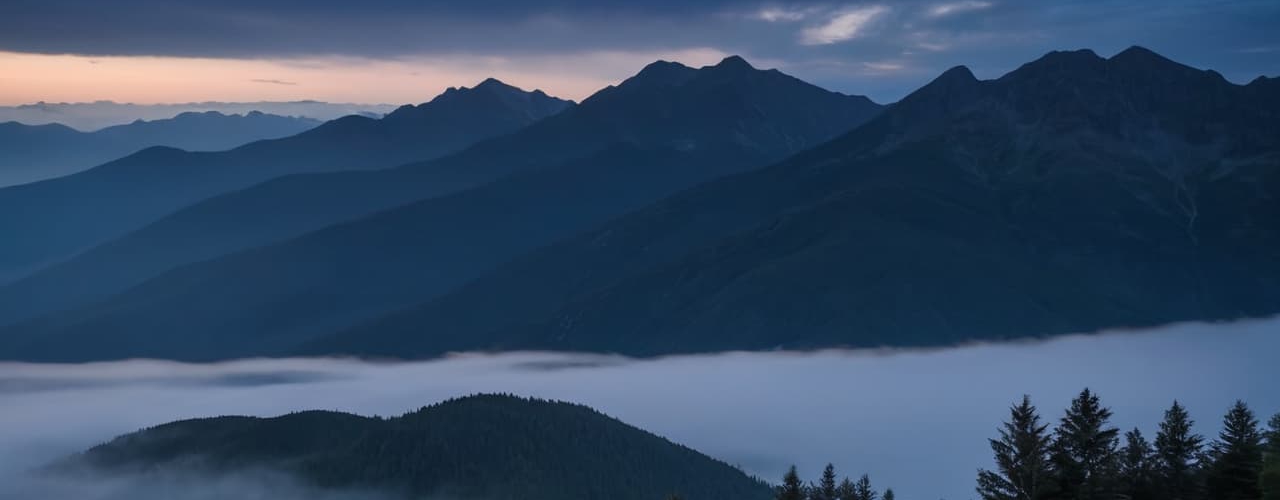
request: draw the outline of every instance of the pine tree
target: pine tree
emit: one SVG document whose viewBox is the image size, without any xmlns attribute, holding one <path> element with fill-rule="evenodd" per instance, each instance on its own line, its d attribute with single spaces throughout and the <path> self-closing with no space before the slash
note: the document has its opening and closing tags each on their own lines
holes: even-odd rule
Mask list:
<svg viewBox="0 0 1280 500">
<path fill-rule="evenodd" d="M 1259 477 L 1262 471 L 1263 437 L 1254 414 L 1243 401 L 1237 401 L 1224 417 L 1223 428 L 1218 438 L 1212 445 L 1213 462 L 1208 471 L 1206 488 L 1207 496 L 1210 500 L 1259 500 L 1262 495 L 1259 482 Z"/>
<path fill-rule="evenodd" d="M 1276 414 L 1269 420 L 1264 451 L 1264 467 L 1259 480 L 1260 487 L 1264 500 L 1280 500 L 1280 414 Z"/>
<path fill-rule="evenodd" d="M 882 496 L 881 495 L 882 500 L 895 500 L 895 492 L 890 488 L 885 490 Z"/>
<path fill-rule="evenodd" d="M 838 498 L 836 473 L 832 464 L 827 464 L 823 472 L 818 484 L 811 488 L 812 492 L 810 498 L 817 500 L 837 500 Z"/>
<path fill-rule="evenodd" d="M 854 500 L 877 500 L 878 494 L 872 489 L 868 475 L 864 474 L 854 485 Z"/>
<path fill-rule="evenodd" d="M 1021 403 L 1010 408 L 1011 419 L 1004 423 L 999 431 L 1000 439 L 989 439 L 997 467 L 996 472 L 979 470 L 977 493 L 985 500 L 1036 500 L 1048 498 L 1053 487 L 1054 478 L 1049 458 L 1051 439 L 1047 431 L 1048 424 L 1041 424 L 1036 408 L 1031 404 L 1029 396 L 1024 396 Z"/>
<path fill-rule="evenodd" d="M 1268 428 L 1264 435 L 1265 443 L 1264 452 L 1268 458 L 1280 460 L 1280 412 L 1271 418 L 1268 423 Z"/>
<path fill-rule="evenodd" d="M 841 500 L 855 500 L 857 496 L 856 488 L 853 482 L 849 478 L 845 477 L 837 488 L 837 497 Z"/>
<path fill-rule="evenodd" d="M 1259 481 L 1264 500 L 1280 500 L 1280 460 L 1272 459 L 1265 465 Z"/>
<path fill-rule="evenodd" d="M 1160 498 L 1156 489 L 1154 463 L 1154 452 L 1150 444 L 1137 428 L 1125 434 L 1126 443 L 1120 453 L 1120 473 L 1122 484 L 1122 492 L 1131 500 L 1156 500 Z"/>
<path fill-rule="evenodd" d="M 1168 500 L 1190 500 L 1200 498 L 1199 469 L 1199 459 L 1204 438 L 1192 432 L 1193 421 L 1183 406 L 1176 401 L 1166 412 L 1155 441 L 1157 464 L 1156 465 L 1158 481 L 1161 491 L 1161 497 Z"/>
<path fill-rule="evenodd" d="M 777 489 L 775 497 L 778 500 L 805 500 L 805 489 L 797 472 L 796 466 L 792 465 L 784 476 L 783 482 Z"/>
<path fill-rule="evenodd" d="M 1086 388 L 1073 402 L 1060 422 L 1052 454 L 1053 462 L 1056 467 L 1061 498 L 1068 500 L 1110 500 L 1118 495 L 1118 429 L 1107 426 L 1112 412 L 1101 405 L 1099 398 Z"/>
</svg>

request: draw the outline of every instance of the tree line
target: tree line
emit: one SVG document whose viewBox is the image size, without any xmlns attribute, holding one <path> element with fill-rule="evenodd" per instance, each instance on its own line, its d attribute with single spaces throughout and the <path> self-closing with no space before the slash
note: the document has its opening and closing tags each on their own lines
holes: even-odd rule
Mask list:
<svg viewBox="0 0 1280 500">
<path fill-rule="evenodd" d="M 856 482 L 847 477 L 839 481 L 833 464 L 827 464 L 817 482 L 805 483 L 800 477 L 796 468 L 793 464 L 784 476 L 782 482 L 775 490 L 775 500 L 895 500 L 895 494 L 892 489 L 886 489 L 882 494 L 872 488 L 869 476 L 864 473 Z"/>
<path fill-rule="evenodd" d="M 1137 428 L 1123 433 L 1109 423 L 1112 413 L 1089 388 L 1074 398 L 1055 428 L 1043 421 L 1028 395 L 1010 408 L 1010 418 L 999 427 L 998 437 L 989 440 L 996 466 L 991 470 L 979 469 L 976 491 L 983 500 L 1280 500 L 1280 413 L 1272 417 L 1264 429 L 1251 409 L 1239 400 L 1224 415 L 1220 434 L 1211 441 L 1193 431 L 1195 423 L 1187 409 L 1175 400 L 1165 413 L 1152 442 Z M 879 493 L 872 488 L 867 474 L 855 482 L 846 477 L 838 483 L 834 465 L 828 464 L 817 482 L 805 483 L 792 465 L 775 490 L 775 500 L 895 500 L 892 488 Z"/>
<path fill-rule="evenodd" d="M 989 440 L 996 467 L 978 472 L 976 492 L 985 500 L 1280 500 L 1280 413 L 1271 418 L 1264 430 L 1252 410 L 1239 400 L 1226 412 L 1219 435 L 1210 442 L 1193 431 L 1194 422 L 1185 407 L 1176 401 L 1167 409 L 1152 442 L 1137 428 L 1124 433 L 1109 424 L 1112 412 L 1087 388 L 1074 399 L 1054 430 L 1043 421 L 1028 396 L 1010 408 L 1010 418 L 999 427 L 999 437 Z"/>
</svg>

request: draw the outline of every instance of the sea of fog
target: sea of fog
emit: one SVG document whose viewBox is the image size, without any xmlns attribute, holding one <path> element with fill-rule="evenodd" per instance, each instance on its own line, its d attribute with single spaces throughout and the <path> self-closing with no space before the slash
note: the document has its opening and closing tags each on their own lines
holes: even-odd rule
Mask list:
<svg viewBox="0 0 1280 500">
<path fill-rule="evenodd" d="M 1073 395 L 1086 386 L 1095 390 L 1115 412 L 1114 423 L 1123 428 L 1141 427 L 1151 437 L 1163 411 L 1176 398 L 1189 407 L 1202 434 L 1216 436 L 1221 415 L 1235 399 L 1245 399 L 1263 418 L 1280 410 L 1280 319 L 1218 324 L 1184 324 L 1149 330 L 1063 337 L 1052 340 L 929 350 L 875 350 L 717 354 L 638 360 L 610 356 L 543 353 L 456 356 L 429 362 L 381 363 L 336 359 L 263 359 L 210 364 L 138 361 L 68 365 L 0 364 L 0 499 L 34 495 L 19 478 L 30 468 L 138 428 L 184 418 L 231 414 L 270 416 L 303 409 L 331 409 L 366 414 L 397 415 L 443 399 L 483 392 L 503 392 L 583 403 L 773 481 L 793 462 L 810 479 L 829 461 L 849 475 L 868 473 L 878 487 L 892 486 L 902 499 L 971 499 L 976 469 L 991 466 L 987 440 L 1021 394 L 1030 394 L 1046 416 L 1056 420 Z M 172 487 L 164 498 L 215 498 L 216 485 L 205 488 Z"/>
</svg>

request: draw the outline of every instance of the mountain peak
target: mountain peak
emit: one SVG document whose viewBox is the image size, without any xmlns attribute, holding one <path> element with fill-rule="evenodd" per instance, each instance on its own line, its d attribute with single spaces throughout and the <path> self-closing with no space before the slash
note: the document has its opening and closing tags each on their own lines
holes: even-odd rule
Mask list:
<svg viewBox="0 0 1280 500">
<path fill-rule="evenodd" d="M 677 85 L 686 81 L 697 71 L 678 62 L 659 60 L 647 65 L 634 76 L 626 80 L 623 84 L 631 83 L 632 84 L 639 83 L 651 85 Z"/>
<path fill-rule="evenodd" d="M 474 89 L 509 89 L 515 88 L 493 77 L 489 77 L 484 80 L 472 88 Z"/>
<path fill-rule="evenodd" d="M 754 70 L 755 68 L 742 57 L 738 55 L 732 55 L 723 59 L 721 62 L 714 66 L 715 68 L 741 70 Z"/>
<path fill-rule="evenodd" d="M 980 82 L 968 67 L 961 65 L 950 68 L 930 82 L 902 99 L 895 107 L 902 109 L 914 109 L 919 112 L 934 113 L 954 103 L 966 101 L 979 86 Z"/>
<path fill-rule="evenodd" d="M 1134 45 L 1118 53 L 1110 58 L 1112 60 L 1167 60 L 1167 59 L 1151 50 L 1141 46 Z"/>
<path fill-rule="evenodd" d="M 191 111 L 181 112 L 172 119 L 185 119 L 210 118 L 221 118 L 229 116 L 217 111 L 209 110 L 211 111 Z M 137 120 L 141 122 L 146 120 Z"/>
<path fill-rule="evenodd" d="M 471 87 L 448 87 L 440 96 L 451 96 L 457 94 L 466 94 L 476 90 L 495 91 L 508 91 L 510 90 L 523 91 L 515 87 L 507 84 L 493 77 L 489 77 Z"/>
<path fill-rule="evenodd" d="M 398 120 L 421 116 L 432 107 L 443 106 L 462 109 L 475 109 L 474 106 L 483 106 L 496 101 L 513 110 L 526 110 L 540 117 L 557 113 L 573 103 L 550 96 L 540 91 L 527 91 L 490 77 L 471 87 L 450 87 L 427 103 L 416 105 L 404 105 L 385 115 L 384 119 Z"/>
<path fill-rule="evenodd" d="M 1025 65 L 1026 67 L 1035 66 L 1079 66 L 1098 63 L 1104 60 L 1091 49 L 1080 49 L 1069 51 L 1051 51 L 1040 58 L 1032 62 Z"/>
<path fill-rule="evenodd" d="M 947 70 L 936 78 L 934 82 L 976 82 L 978 80 L 969 68 L 963 65 L 958 65 Z"/>
<path fill-rule="evenodd" d="M 1002 81 L 1049 78 L 1055 81 L 1075 80 L 1090 74 L 1097 74 L 1104 71 L 1109 61 L 1099 56 L 1089 48 L 1071 51 L 1052 51 L 1033 61 L 1024 64 L 1015 70 L 1001 77 Z"/>
<path fill-rule="evenodd" d="M 1132 46 L 1109 58 L 1109 62 L 1129 67 L 1153 69 L 1167 71 L 1200 71 L 1167 58 L 1155 52 L 1140 46 Z"/>
</svg>

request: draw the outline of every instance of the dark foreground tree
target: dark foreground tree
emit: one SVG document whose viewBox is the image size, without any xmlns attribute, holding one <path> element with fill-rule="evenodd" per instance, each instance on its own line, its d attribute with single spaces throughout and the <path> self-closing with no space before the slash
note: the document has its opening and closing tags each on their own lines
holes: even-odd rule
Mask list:
<svg viewBox="0 0 1280 500">
<path fill-rule="evenodd" d="M 885 490 L 882 496 L 882 500 L 895 500 L 895 492 L 890 488 Z"/>
<path fill-rule="evenodd" d="M 837 495 L 840 500 L 855 500 L 857 497 L 857 493 L 855 485 L 848 477 L 845 477 L 840 484 L 837 489 L 838 494 Z"/>
<path fill-rule="evenodd" d="M 1130 500 L 1156 500 L 1160 498 L 1156 487 L 1154 450 L 1138 429 L 1135 428 L 1125 434 L 1126 445 L 1120 451 L 1120 473 L 1122 485 L 1121 489 L 1123 494 Z"/>
<path fill-rule="evenodd" d="M 1112 412 L 1101 405 L 1099 398 L 1086 388 L 1073 401 L 1060 423 L 1052 453 L 1052 460 L 1057 472 L 1060 497 L 1066 500 L 1111 500 L 1118 496 L 1118 429 L 1108 426 Z"/>
<path fill-rule="evenodd" d="M 1010 408 L 1010 420 L 1005 422 L 999 430 L 1000 439 L 991 439 L 990 444 L 997 467 L 996 471 L 979 470 L 977 492 L 984 500 L 1038 500 L 1048 498 L 1054 488 L 1054 477 L 1049 458 L 1051 438 L 1047 430 L 1049 424 L 1042 424 L 1036 409 L 1031 403 L 1029 396 L 1024 396 L 1021 403 Z"/>
<path fill-rule="evenodd" d="M 1200 498 L 1199 463 L 1203 441 L 1202 437 L 1192 432 L 1194 422 L 1181 404 L 1176 401 L 1165 414 L 1155 441 L 1157 465 L 1157 475 L 1162 498 L 1168 500 L 1192 500 Z"/>
<path fill-rule="evenodd" d="M 1259 500 L 1262 495 L 1259 482 L 1259 477 L 1262 471 L 1263 451 L 1263 437 L 1253 412 L 1241 401 L 1237 401 L 1224 417 L 1223 429 L 1212 446 L 1212 455 L 1214 460 L 1208 471 L 1206 489 L 1208 500 Z"/>
<path fill-rule="evenodd" d="M 868 475 L 864 474 L 854 485 L 854 491 L 853 500 L 876 500 L 878 496 L 877 492 L 872 488 Z"/>
<path fill-rule="evenodd" d="M 798 474 L 795 466 L 793 464 L 784 476 L 783 482 L 778 488 L 775 498 L 778 500 L 805 500 L 805 489 Z"/>
<path fill-rule="evenodd" d="M 1264 500 L 1280 500 L 1280 414 L 1276 414 L 1269 421 L 1265 439 L 1266 443 L 1264 453 L 1264 468 L 1260 478 L 1260 487 L 1262 491 Z"/>
<path fill-rule="evenodd" d="M 828 463 L 824 469 L 818 483 L 812 487 L 812 494 L 809 496 L 814 500 L 836 500 L 839 498 L 837 488 L 837 479 L 833 464 Z"/>
<path fill-rule="evenodd" d="M 1264 453 L 1268 459 L 1275 459 L 1280 460 L 1280 412 L 1269 420 L 1267 429 L 1264 436 Z"/>
</svg>

